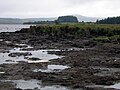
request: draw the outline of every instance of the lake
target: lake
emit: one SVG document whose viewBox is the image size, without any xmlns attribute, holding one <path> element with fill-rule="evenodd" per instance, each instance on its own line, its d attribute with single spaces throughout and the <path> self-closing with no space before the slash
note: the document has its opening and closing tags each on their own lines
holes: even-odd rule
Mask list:
<svg viewBox="0 0 120 90">
<path fill-rule="evenodd" d="M 29 28 L 31 26 L 29 25 L 17 24 L 0 24 L 0 32 L 13 32 L 21 30 L 23 28 Z"/>
</svg>

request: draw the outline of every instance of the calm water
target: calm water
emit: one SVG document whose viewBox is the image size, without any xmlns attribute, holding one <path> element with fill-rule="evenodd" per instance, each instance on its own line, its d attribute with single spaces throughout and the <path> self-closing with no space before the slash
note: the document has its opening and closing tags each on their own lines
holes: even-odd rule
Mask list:
<svg viewBox="0 0 120 90">
<path fill-rule="evenodd" d="M 29 25 L 17 24 L 0 24 L 0 32 L 13 32 L 21 30 L 23 28 L 29 28 L 31 26 Z"/>
<path fill-rule="evenodd" d="M 9 49 L 9 53 L 8 52 L 4 53 L 0 53 L 0 64 L 6 63 L 11 64 L 12 63 L 16 63 L 20 61 L 24 61 L 30 63 L 34 63 L 47 62 L 52 59 L 62 58 L 64 56 L 59 56 L 52 54 L 48 54 L 48 52 L 46 52 L 51 50 L 35 50 L 31 51 L 33 50 L 28 51 L 30 50 L 25 51 L 20 49 L 24 49 L 22 48 L 14 48 L 10 50 Z M 30 57 L 29 55 L 25 57 L 26 56 L 22 56 L 10 57 L 9 54 L 11 53 L 27 53 L 27 52 L 32 54 Z M 41 60 L 34 60 L 36 61 L 32 60 L 29 60 L 29 58 L 38 58 Z M 28 48 L 32 48 L 33 47 L 27 46 L 26 49 Z M 54 50 L 52 50 L 52 51 L 56 51 Z"/>
<path fill-rule="evenodd" d="M 16 88 L 19 88 L 23 90 L 29 89 L 32 90 L 30 89 L 39 90 L 72 90 L 66 87 L 57 85 L 45 86 L 42 85 L 41 81 L 36 80 L 32 79 L 34 80 L 0 80 L 3 82 L 12 82 L 16 84 Z M 76 90 L 76 89 L 75 88 L 75 90 Z"/>
<path fill-rule="evenodd" d="M 47 72 L 45 73 L 49 72 L 47 73 L 52 72 L 59 72 L 70 67 L 66 66 L 60 65 L 49 65 L 44 69 L 36 69 L 32 71 L 35 72 L 40 72 L 38 71 L 43 72 Z"/>
</svg>

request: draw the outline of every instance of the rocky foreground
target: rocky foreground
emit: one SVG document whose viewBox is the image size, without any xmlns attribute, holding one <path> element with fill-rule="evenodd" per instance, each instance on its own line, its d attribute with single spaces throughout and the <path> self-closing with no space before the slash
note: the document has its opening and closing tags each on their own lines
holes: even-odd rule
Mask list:
<svg viewBox="0 0 120 90">
<path fill-rule="evenodd" d="M 58 38 L 46 35 L 41 35 L 33 33 L 28 33 L 26 29 L 20 30 L 22 31 L 11 33 L 0 33 L 0 40 L 1 38 L 0 45 L 0 53 L 5 53 L 7 50 L 9 53 L 9 50 L 18 47 L 24 47 L 16 44 L 24 44 L 29 45 L 33 47 L 32 49 L 34 50 L 47 49 L 59 49 L 59 51 L 51 51 L 47 52 L 50 54 L 54 54 L 59 55 L 64 57 L 58 59 L 52 60 L 49 61 L 51 62 L 34 63 L 20 62 L 16 64 L 1 64 L 0 67 L 0 71 L 6 72 L 4 73 L 0 73 L 0 79 L 3 80 L 30 80 L 32 79 L 41 80 L 43 85 L 59 85 L 68 87 L 73 89 L 84 90 L 114 90 L 116 89 L 108 88 L 104 88 L 104 86 L 108 87 L 120 81 L 120 44 L 117 42 L 98 42 L 93 40 L 92 37 L 72 38 L 74 37 L 64 37 Z M 55 65 L 65 65 L 70 67 L 61 71 L 47 72 L 37 71 L 39 72 L 33 72 L 34 69 L 38 69 L 42 68 L 47 67 L 48 63 L 50 65 L 54 64 Z M 9 82 L 2 82 L 1 80 L 0 86 L 0 90 L 23 90 L 19 88 L 14 87 L 16 86 L 15 85 Z M 16 53 L 14 54 L 10 54 L 14 57 L 22 55 L 24 56 L 30 53 L 28 53 L 24 54 Z M 32 58 L 32 59 L 37 60 L 36 58 Z M 33 89 L 36 90 L 40 90 L 38 89 Z"/>
</svg>

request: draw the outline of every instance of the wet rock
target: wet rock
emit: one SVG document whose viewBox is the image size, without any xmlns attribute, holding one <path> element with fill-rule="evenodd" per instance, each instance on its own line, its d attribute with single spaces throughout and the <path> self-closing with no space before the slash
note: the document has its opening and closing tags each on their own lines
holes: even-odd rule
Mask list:
<svg viewBox="0 0 120 90">
<path fill-rule="evenodd" d="M 10 41 L 5 41 L 5 42 L 7 46 L 12 46 L 10 47 L 16 46 Z"/>
<path fill-rule="evenodd" d="M 6 44 L 12 44 L 12 42 L 10 41 L 5 41 Z"/>
<path fill-rule="evenodd" d="M 21 90 L 23 89 L 17 88 L 14 90 Z"/>
<path fill-rule="evenodd" d="M 0 50 L 0 53 L 9 53 L 11 51 L 4 50 Z"/>
<path fill-rule="evenodd" d="M 16 31 L 16 33 L 27 33 L 29 29 L 25 28 L 23 28 L 19 31 Z"/>
<path fill-rule="evenodd" d="M 106 77 L 98 77 L 96 81 L 95 79 L 95 83 L 98 85 L 113 85 L 115 80 L 117 80 L 117 78 L 113 76 L 108 76 Z M 93 81 L 94 81 L 94 80 L 93 79 Z"/>
<path fill-rule="evenodd" d="M 20 44 L 15 44 L 15 47 L 24 48 L 28 47 L 26 46 L 28 45 Z"/>
<path fill-rule="evenodd" d="M 14 87 L 15 89 L 15 85 L 9 82 L 0 82 L 0 90 L 15 90 Z"/>
<path fill-rule="evenodd" d="M 7 56 L 13 57 L 22 56 L 28 56 L 32 55 L 32 54 L 28 52 L 24 53 L 21 53 L 17 52 L 15 53 L 11 53 Z"/>
<path fill-rule="evenodd" d="M 14 62 L 16 61 L 10 60 L 4 60 L 7 62 Z"/>
<path fill-rule="evenodd" d="M 74 84 L 72 88 L 76 89 L 81 88 L 81 86 L 77 84 L 75 86 Z"/>
<path fill-rule="evenodd" d="M 32 61 L 33 61 L 42 60 L 40 59 L 35 57 L 29 58 L 31 57 L 26 57 L 24 58 Z"/>
</svg>

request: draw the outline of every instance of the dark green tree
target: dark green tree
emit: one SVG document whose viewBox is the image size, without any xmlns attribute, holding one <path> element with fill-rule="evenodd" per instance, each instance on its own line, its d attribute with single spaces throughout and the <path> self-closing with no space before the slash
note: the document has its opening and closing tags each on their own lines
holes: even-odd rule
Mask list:
<svg viewBox="0 0 120 90">
<path fill-rule="evenodd" d="M 61 23 L 78 23 L 78 21 L 77 17 L 73 16 L 62 16 L 58 17 L 57 21 Z"/>
</svg>

